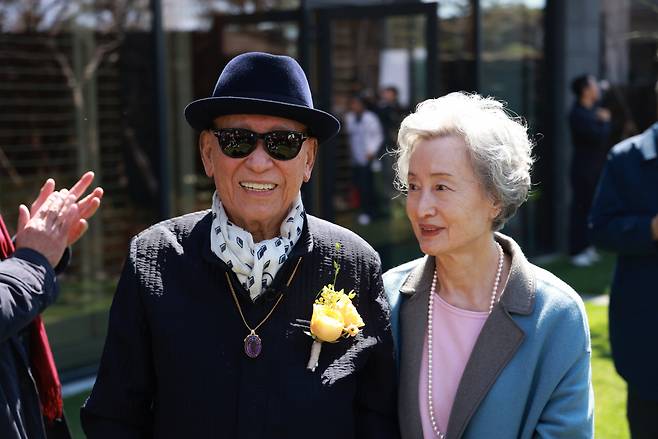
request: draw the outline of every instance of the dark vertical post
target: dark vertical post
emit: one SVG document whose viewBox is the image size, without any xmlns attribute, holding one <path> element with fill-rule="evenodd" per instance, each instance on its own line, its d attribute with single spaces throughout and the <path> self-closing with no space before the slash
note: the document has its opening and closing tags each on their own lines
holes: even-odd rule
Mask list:
<svg viewBox="0 0 658 439">
<path fill-rule="evenodd" d="M 155 99 L 154 99 L 156 119 L 156 123 L 159 158 L 158 164 L 160 181 L 159 182 L 159 192 L 160 196 L 159 205 L 159 214 L 160 218 L 167 218 L 171 216 L 171 212 L 170 193 L 171 189 L 169 167 L 169 154 L 167 132 L 167 111 L 169 107 L 167 91 L 166 71 L 165 62 L 165 39 L 162 21 L 162 9 L 161 0 L 151 0 L 150 4 L 152 16 L 152 28 L 154 55 Z"/>
<path fill-rule="evenodd" d="M 310 11 L 306 0 L 301 0 L 299 8 L 298 24 L 299 28 L 297 45 L 298 49 L 298 61 L 309 77 L 310 79 L 310 47 L 312 36 L 310 30 L 310 23 L 311 19 L 310 15 L 311 11 Z"/>
<path fill-rule="evenodd" d="M 480 0 L 471 0 L 472 8 L 473 30 L 473 45 L 474 67 L 473 71 L 474 75 L 474 79 L 473 83 L 475 91 L 480 92 L 482 67 L 482 17 Z"/>
<path fill-rule="evenodd" d="M 331 113 L 333 86 L 332 61 L 332 47 L 331 24 L 329 11 L 319 11 L 318 16 L 318 71 L 318 76 L 319 98 L 318 107 Z M 318 150 L 320 169 L 320 177 L 321 185 L 320 192 L 321 196 L 319 213 L 324 219 L 333 220 L 334 216 L 334 211 L 333 200 L 334 196 L 335 166 L 335 149 L 336 139 L 322 145 Z"/>
<path fill-rule="evenodd" d="M 306 0 L 301 0 L 298 12 L 296 23 L 298 27 L 297 46 L 297 60 L 305 72 L 311 84 L 311 89 L 314 90 L 313 83 L 310 55 L 311 34 L 310 29 L 310 11 Z M 322 180 L 317 178 L 312 178 L 309 184 L 302 185 L 302 197 L 305 208 L 308 213 L 317 214 L 317 210 L 316 206 L 318 201 L 322 196 L 321 191 L 318 187 Z M 314 174 L 319 174 L 318 170 L 322 165 L 318 163 L 315 166 L 316 170 Z"/>
<path fill-rule="evenodd" d="M 426 86 L 428 95 L 424 98 L 434 98 L 438 96 L 440 80 L 440 73 L 438 68 L 439 62 L 438 35 L 438 4 L 429 4 L 426 16 L 426 33 L 427 67 L 427 77 Z"/>
<path fill-rule="evenodd" d="M 406 31 L 407 35 L 408 68 L 410 96 L 410 102 L 416 103 L 423 99 L 417 95 L 416 68 L 414 54 L 415 45 L 414 32 L 415 25 L 414 20 L 415 16 L 407 16 L 406 19 L 407 27 Z"/>
<path fill-rule="evenodd" d="M 546 170 L 546 179 L 550 182 L 550 186 L 545 188 L 546 196 L 550 198 L 550 204 L 554 217 L 550 220 L 553 225 L 551 236 L 553 247 L 550 251 L 565 250 L 567 246 L 568 213 L 564 212 L 569 205 L 558 199 L 558 194 L 565 194 L 568 190 L 564 167 L 558 165 L 569 163 L 567 149 L 562 146 L 569 142 L 568 134 L 565 129 L 564 110 L 566 106 L 566 96 L 567 84 L 565 58 L 566 54 L 566 0 L 547 0 L 545 19 L 545 51 L 547 112 L 548 112 L 546 133 L 541 150 L 546 152 L 541 156 Z"/>
</svg>

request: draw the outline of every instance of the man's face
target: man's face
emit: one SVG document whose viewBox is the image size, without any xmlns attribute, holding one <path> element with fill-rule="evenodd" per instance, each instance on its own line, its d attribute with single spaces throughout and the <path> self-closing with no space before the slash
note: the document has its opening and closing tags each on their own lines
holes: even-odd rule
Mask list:
<svg viewBox="0 0 658 439">
<path fill-rule="evenodd" d="M 220 149 L 217 137 L 207 130 L 202 133 L 200 140 L 200 149 L 206 175 L 213 178 L 219 196 L 230 220 L 237 225 L 251 232 L 256 240 L 269 239 L 278 235 L 280 225 L 298 195 L 302 184 L 310 179 L 317 148 L 317 141 L 312 137 L 303 142 L 301 151 L 295 158 L 285 161 L 274 159 L 266 152 L 263 139 L 258 139 L 256 149 L 244 158 L 232 158 L 224 154 Z M 242 128 L 261 134 L 273 131 L 291 131 L 306 132 L 306 127 L 297 121 L 273 116 L 261 115 L 229 115 L 217 117 L 214 121 L 215 128 Z"/>
<path fill-rule="evenodd" d="M 393 90 L 388 88 L 383 90 L 382 95 L 383 100 L 387 103 L 391 104 L 395 104 L 397 101 L 397 93 Z"/>
<path fill-rule="evenodd" d="M 359 114 L 363 112 L 365 108 L 364 103 L 358 98 L 352 98 L 350 101 L 350 110 L 355 113 L 359 113 Z"/>
<path fill-rule="evenodd" d="M 588 80 L 588 85 L 586 89 L 586 93 L 588 93 L 589 98 L 594 102 L 598 101 L 600 98 L 600 89 L 595 77 L 589 77 Z"/>
</svg>

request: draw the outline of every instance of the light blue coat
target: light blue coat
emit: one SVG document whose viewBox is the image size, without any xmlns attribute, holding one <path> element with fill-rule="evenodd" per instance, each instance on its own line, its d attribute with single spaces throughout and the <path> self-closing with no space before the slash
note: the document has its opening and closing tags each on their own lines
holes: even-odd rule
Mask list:
<svg viewBox="0 0 658 439">
<path fill-rule="evenodd" d="M 458 388 L 448 425 L 447 439 L 467 438 L 471 439 L 556 438 L 580 439 L 593 437 L 593 397 L 590 362 L 591 350 L 588 323 L 582 300 L 570 287 L 550 273 L 528 262 L 518 245 L 511 238 L 496 233 L 496 239 L 512 259 L 509 277 L 503 295 L 485 323 L 468 361 Z M 434 258 L 424 257 L 388 271 L 384 276 L 384 285 L 392 307 L 393 332 L 400 357 L 399 410 L 401 434 L 404 439 L 422 438 L 422 431 L 418 390 L 420 366 L 426 329 L 429 292 L 435 265 Z"/>
</svg>

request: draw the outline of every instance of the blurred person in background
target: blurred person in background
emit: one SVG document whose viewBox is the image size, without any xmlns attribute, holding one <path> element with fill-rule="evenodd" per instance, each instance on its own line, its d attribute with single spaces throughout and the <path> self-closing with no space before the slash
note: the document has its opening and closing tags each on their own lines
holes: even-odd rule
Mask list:
<svg viewBox="0 0 658 439">
<path fill-rule="evenodd" d="M 397 438 L 395 359 L 378 254 L 351 231 L 306 214 L 300 189 L 310 179 L 318 149 L 339 132 L 340 124 L 334 116 L 314 108 L 309 85 L 301 66 L 291 57 L 252 52 L 235 56 L 222 71 L 211 96 L 191 102 L 184 111 L 188 123 L 199 132 L 199 149 L 205 172 L 215 185 L 211 209 L 180 216 L 152 226 L 133 239 L 111 308 L 108 332 L 96 382 L 81 412 L 83 429 L 89 438 L 257 438 L 378 439 Z M 336 343 L 325 343 L 316 362 L 309 361 L 315 341 L 306 333 L 314 328 L 317 295 L 328 284 L 357 293 L 351 308 L 366 324 L 351 338 L 342 337 L 343 324 L 331 316 L 318 317 L 325 327 L 338 328 Z"/>
<path fill-rule="evenodd" d="M 381 179 L 383 183 L 382 185 L 387 202 L 395 195 L 393 165 L 393 155 L 387 152 L 395 150 L 397 138 L 397 133 L 405 113 L 399 101 L 399 93 L 397 87 L 393 86 L 386 86 L 380 90 L 380 97 L 377 108 L 377 115 L 379 116 L 383 131 L 383 142 L 377 155 L 381 157 L 382 165 Z M 386 215 L 390 212 L 388 208 L 379 209 L 382 214 Z"/>
<path fill-rule="evenodd" d="M 380 119 L 384 135 L 382 148 L 379 152 L 385 153 L 387 149 L 393 149 L 396 144 L 398 130 L 402 121 L 405 112 L 402 108 L 399 101 L 399 95 L 397 87 L 393 86 L 383 87 L 380 93 L 380 97 L 377 108 L 377 113 Z"/>
<path fill-rule="evenodd" d="M 377 156 L 384 140 L 384 132 L 378 116 L 373 112 L 367 109 L 363 97 L 356 95 L 350 99 L 350 109 L 345 116 L 345 127 L 347 132 L 353 175 L 353 183 L 359 192 L 360 212 L 357 217 L 357 222 L 361 225 L 368 225 L 376 215 L 378 207 L 377 196 L 374 185 L 373 171 L 381 171 L 381 165 Z"/>
<path fill-rule="evenodd" d="M 658 439 L 658 328 L 655 321 L 658 314 L 658 121 L 642 133 L 621 142 L 611 149 L 597 188 L 589 218 L 589 227 L 593 244 L 600 248 L 617 253 L 617 260 L 610 293 L 609 316 L 609 327 L 612 355 L 616 369 L 628 384 L 627 413 L 632 439 Z M 656 83 L 656 96 L 658 116 L 658 83 Z"/>
<path fill-rule="evenodd" d="M 600 107 L 601 89 L 594 76 L 587 74 L 575 78 L 571 83 L 571 87 L 575 100 L 569 114 L 569 123 L 573 148 L 572 152 L 570 176 L 572 195 L 570 210 L 569 243 L 569 252 L 572 264 L 576 266 L 589 266 L 598 260 L 598 255 L 588 239 L 587 226 L 587 218 L 598 179 L 604 163 L 608 146 L 607 142 L 611 127 L 611 114 L 608 109 Z"/>
<path fill-rule="evenodd" d="M 58 298 L 59 284 L 55 276 L 67 266 L 70 258 L 68 247 L 78 240 L 88 229 L 87 221 L 98 209 L 103 192 L 100 187 L 81 200 L 77 201 L 92 182 L 94 174 L 88 171 L 71 189 L 55 190 L 55 181 L 48 178 L 30 209 L 23 205 L 19 206 L 18 225 L 13 242 L 0 215 L 0 408 L 0 439 L 62 439 L 71 437 L 64 416 L 60 381 L 40 314 Z"/>
<path fill-rule="evenodd" d="M 509 439 L 553 438 L 586 439 L 593 438 L 593 396 L 591 380 L 589 328 L 583 302 L 575 291 L 555 276 L 528 261 L 516 241 L 498 232 L 526 200 L 531 184 L 532 146 L 525 124 L 509 116 L 501 102 L 476 95 L 455 93 L 423 102 L 402 123 L 398 137 L 397 180 L 406 197 L 406 211 L 424 257 L 384 273 L 384 285 L 392 306 L 391 322 L 399 353 L 400 375 L 398 408 L 402 438 Z"/>
</svg>

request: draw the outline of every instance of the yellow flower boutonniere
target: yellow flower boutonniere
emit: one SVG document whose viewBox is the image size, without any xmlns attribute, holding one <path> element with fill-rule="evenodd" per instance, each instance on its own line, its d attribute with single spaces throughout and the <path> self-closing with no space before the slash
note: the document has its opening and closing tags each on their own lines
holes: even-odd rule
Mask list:
<svg viewBox="0 0 658 439">
<path fill-rule="evenodd" d="M 353 290 L 345 294 L 344 289 L 338 290 L 334 289 L 340 267 L 336 261 L 332 262 L 335 270 L 334 282 L 323 287 L 313 305 L 313 311 L 310 323 L 310 335 L 314 339 L 311 349 L 311 354 L 306 368 L 313 371 L 317 368 L 320 353 L 323 342 L 335 343 L 342 337 L 344 338 L 356 336 L 365 324 L 351 300 L 357 295 Z M 340 244 L 336 242 L 336 251 L 340 250 Z"/>
</svg>

